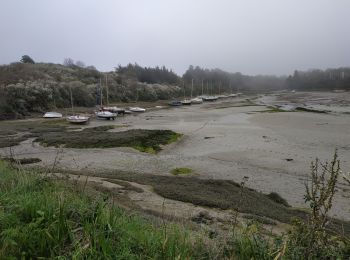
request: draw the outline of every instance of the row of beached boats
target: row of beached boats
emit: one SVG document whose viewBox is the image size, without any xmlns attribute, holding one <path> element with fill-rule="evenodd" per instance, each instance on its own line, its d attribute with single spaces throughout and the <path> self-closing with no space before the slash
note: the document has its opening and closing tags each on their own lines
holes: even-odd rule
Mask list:
<svg viewBox="0 0 350 260">
<path fill-rule="evenodd" d="M 146 111 L 146 109 L 141 107 L 130 107 L 126 109 L 113 106 L 100 106 L 98 110 L 95 113 L 95 115 L 98 119 L 115 120 L 116 117 L 122 115 L 136 113 L 141 113 Z M 199 96 L 195 98 L 179 100 L 174 100 L 168 103 L 171 106 L 183 106 L 195 104 L 201 104 L 204 102 L 211 102 L 215 101 L 219 99 L 230 98 L 239 96 L 241 93 L 226 95 L 210 96 Z M 66 117 L 67 121 L 74 124 L 82 124 L 87 123 L 90 119 L 90 115 L 83 115 L 74 113 L 74 108 L 72 105 L 72 115 Z M 63 114 L 56 112 L 47 112 L 42 116 L 45 118 L 63 118 Z"/>
<path fill-rule="evenodd" d="M 113 120 L 119 115 L 122 115 L 134 113 L 141 113 L 146 111 L 146 109 L 141 107 L 129 107 L 128 109 L 120 108 L 113 106 L 103 106 L 102 101 L 102 86 L 100 89 L 100 105 L 99 110 L 95 112 L 95 116 L 100 119 Z M 184 99 L 180 101 L 181 100 L 174 100 L 168 103 L 171 106 L 177 106 L 197 104 L 201 104 L 204 102 L 211 102 L 220 99 L 224 98 L 235 97 L 241 94 L 241 93 L 226 95 L 219 95 L 215 96 L 209 95 L 203 95 L 203 81 L 202 84 L 202 96 L 192 98 L 193 86 L 193 81 L 192 79 L 191 94 L 191 98 L 186 98 L 184 85 Z M 71 88 L 70 90 L 70 98 L 71 103 L 72 115 L 66 117 L 67 121 L 74 124 L 85 124 L 90 120 L 90 116 L 77 114 L 74 111 L 73 98 Z M 56 112 L 48 112 L 43 115 L 44 118 L 61 118 L 64 116 L 60 113 Z M 107 99 L 107 105 L 108 103 L 108 96 L 107 75 L 106 77 Z M 101 81 L 99 85 L 101 86 Z"/>
<path fill-rule="evenodd" d="M 116 107 L 102 107 L 97 111 L 95 112 L 95 116 L 99 119 L 114 120 L 118 115 L 122 115 L 134 113 L 141 113 L 146 111 L 146 109 L 145 108 L 137 107 L 130 107 L 127 109 L 120 108 Z M 82 124 L 86 123 L 90 120 L 90 116 L 88 115 L 72 114 L 74 115 L 67 116 L 66 119 L 68 122 L 76 124 Z M 63 118 L 63 114 L 56 112 L 46 112 L 43 116 L 43 118 Z"/>
<path fill-rule="evenodd" d="M 144 112 L 147 110 L 145 108 L 137 107 L 130 107 L 127 109 L 119 108 L 115 106 L 111 107 L 107 106 L 103 106 L 102 101 L 102 88 L 100 88 L 100 101 L 100 105 L 99 110 L 95 112 L 95 116 L 100 119 L 113 120 L 119 115 L 123 115 L 133 113 L 139 113 Z M 71 103 L 72 115 L 66 117 L 66 119 L 69 123 L 78 124 L 84 124 L 90 121 L 90 116 L 77 114 L 74 111 L 73 98 L 71 88 L 70 90 L 70 99 Z M 64 116 L 60 113 L 56 112 L 48 112 L 43 115 L 44 118 L 61 118 Z M 107 89 L 107 104 L 108 102 L 108 87 Z M 106 86 L 107 84 L 107 77 L 106 79 Z M 100 84 L 101 86 L 101 81 Z"/>
<path fill-rule="evenodd" d="M 185 87 L 185 85 L 183 86 L 184 96 L 183 100 L 173 100 L 170 102 L 169 103 L 170 106 L 180 106 L 184 105 L 201 104 L 204 102 L 211 102 L 215 101 L 219 99 L 236 97 L 242 94 L 243 93 L 238 93 L 234 94 L 234 93 L 227 95 L 204 95 L 203 92 L 204 92 L 203 81 L 202 82 L 202 95 L 194 98 L 192 98 L 193 86 L 193 80 L 192 78 L 191 91 L 190 98 L 186 98 Z M 207 88 L 208 90 L 208 85 Z"/>
<path fill-rule="evenodd" d="M 211 102 L 216 101 L 219 99 L 230 98 L 239 96 L 242 93 L 238 93 L 236 94 L 225 95 L 211 96 L 199 96 L 195 98 L 186 99 L 188 98 L 186 98 L 182 100 L 172 100 L 172 101 L 168 103 L 170 106 L 179 106 L 197 104 L 201 104 L 204 102 Z"/>
</svg>

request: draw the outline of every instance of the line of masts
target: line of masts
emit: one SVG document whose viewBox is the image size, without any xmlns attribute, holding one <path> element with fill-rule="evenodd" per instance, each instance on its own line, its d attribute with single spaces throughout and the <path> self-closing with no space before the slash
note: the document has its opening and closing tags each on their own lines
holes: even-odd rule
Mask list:
<svg viewBox="0 0 350 260">
<path fill-rule="evenodd" d="M 108 76 L 106 73 L 105 78 L 106 94 L 106 103 L 108 107 L 109 104 L 109 96 L 108 81 Z M 102 108 L 103 104 L 103 93 L 102 78 L 100 78 L 100 105 Z"/>
<path fill-rule="evenodd" d="M 214 85 L 212 79 L 210 82 L 210 86 L 209 84 L 209 80 L 206 80 L 206 93 L 212 95 L 213 93 L 213 88 Z M 194 87 L 194 80 L 192 77 L 191 82 L 191 99 L 192 99 Z M 201 83 L 201 89 L 202 97 L 204 94 L 204 81 L 202 78 Z M 183 82 L 183 92 L 184 98 L 186 98 L 185 91 L 186 93 L 185 79 Z M 222 83 L 220 80 L 218 84 L 219 90 L 219 94 L 221 94 L 222 88 L 221 90 L 222 84 Z M 234 92 L 232 86 L 231 81 L 229 81 L 229 88 L 231 91 L 231 95 Z M 238 92 L 238 86 L 236 91 Z"/>
</svg>

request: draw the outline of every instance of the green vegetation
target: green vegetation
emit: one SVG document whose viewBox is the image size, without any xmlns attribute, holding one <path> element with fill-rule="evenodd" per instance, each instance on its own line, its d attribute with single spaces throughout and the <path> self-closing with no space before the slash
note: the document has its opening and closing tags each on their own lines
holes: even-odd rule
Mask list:
<svg viewBox="0 0 350 260">
<path fill-rule="evenodd" d="M 88 187 L 76 185 L 66 181 L 49 179 L 38 175 L 32 172 L 25 172 L 12 169 L 0 162 L 0 258 L 34 259 L 38 258 L 111 259 L 184 259 L 192 257 L 200 258 L 205 256 L 208 251 L 199 240 L 193 239 L 182 229 L 169 224 L 165 231 L 152 225 L 144 219 L 134 214 L 129 214 L 114 206 L 110 203 L 108 197 Z"/>
<path fill-rule="evenodd" d="M 32 258 L 119 259 L 252 259 L 346 259 L 350 257 L 349 223 L 330 219 L 327 214 L 331 208 L 336 185 L 340 171 L 339 162 L 336 154 L 331 162 L 322 164 L 317 160 L 311 165 L 311 180 L 307 186 L 305 199 L 311 210 L 310 214 L 293 210 L 272 200 L 267 196 L 231 181 L 213 180 L 203 180 L 191 177 L 161 176 L 112 172 L 103 174 L 107 180 L 120 185 L 126 190 L 143 191 L 133 188 L 129 181 L 136 182 L 153 186 L 155 191 L 165 197 L 190 202 L 198 205 L 228 209 L 235 209 L 239 207 L 239 212 L 249 212 L 242 217 L 248 219 L 247 223 L 232 223 L 232 228 L 222 240 L 214 231 L 202 235 L 192 230 L 186 232 L 178 226 L 154 220 L 153 225 L 143 218 L 134 214 L 128 214 L 114 205 L 116 201 L 112 193 L 104 193 L 88 185 L 70 182 L 66 179 L 56 179 L 21 169 L 10 168 L 4 163 L 0 161 L 0 258 Z M 281 220 L 294 211 L 294 217 L 291 221 L 287 232 L 279 235 L 269 233 L 260 223 L 271 225 L 277 224 L 272 219 Z M 193 218 L 193 222 L 203 225 L 211 225 L 214 220 L 207 212 L 203 211 Z M 274 211 L 275 217 L 270 217 L 264 207 L 270 211 Z M 281 197 L 274 193 L 272 198 L 281 202 Z"/>
<path fill-rule="evenodd" d="M 341 68 L 322 70 L 316 69 L 305 71 L 295 71 L 293 75 L 289 76 L 286 81 L 288 88 L 294 90 L 304 90 L 308 91 L 323 90 L 321 91 L 330 90 L 350 90 L 350 67 L 343 67 Z"/>
<path fill-rule="evenodd" d="M 179 168 L 176 168 L 171 171 L 172 174 L 176 176 L 179 175 L 187 175 L 192 173 L 194 171 L 190 168 L 183 167 Z"/>
<path fill-rule="evenodd" d="M 138 129 L 116 132 L 108 132 L 107 130 L 114 128 L 113 126 L 100 126 L 102 127 L 86 128 L 81 131 L 61 132 L 42 133 L 36 140 L 42 144 L 49 146 L 64 146 L 70 148 L 101 148 L 124 147 L 132 147 L 142 152 L 156 153 L 162 149 L 161 145 L 169 144 L 177 140 L 181 135 L 169 130 L 148 130 Z"/>
<path fill-rule="evenodd" d="M 191 176 L 184 178 L 180 176 L 163 176 L 148 174 L 125 173 L 127 172 L 114 171 L 99 173 L 91 173 L 84 171 L 84 175 L 92 175 L 102 177 L 111 180 L 115 179 L 138 183 L 152 186 L 155 192 L 163 197 L 171 199 L 190 203 L 201 206 L 212 207 L 223 209 L 232 209 L 237 210 L 242 213 L 246 213 L 271 218 L 286 223 L 291 223 L 292 217 L 298 217 L 303 219 L 307 219 L 307 213 L 304 211 L 293 209 L 273 200 L 269 196 L 248 188 L 243 188 L 237 183 L 227 180 L 215 180 L 201 179 Z M 350 232 L 350 223 L 344 223 L 345 230 Z M 81 174 L 80 172 L 68 171 L 73 174 Z"/>
<path fill-rule="evenodd" d="M 34 60 L 28 55 L 23 55 L 21 59 L 22 64 L 23 63 L 26 63 L 35 64 Z"/>
<path fill-rule="evenodd" d="M 288 111 L 281 109 L 277 107 L 271 106 L 267 106 L 268 109 L 266 110 L 258 111 L 256 112 L 263 113 L 272 113 L 287 112 L 291 112 L 289 111 Z"/>
<path fill-rule="evenodd" d="M 27 140 L 27 137 L 23 136 L 9 137 L 11 136 L 0 136 L 0 148 L 9 147 L 14 146 L 19 144 L 23 141 Z"/>
<path fill-rule="evenodd" d="M 263 224 L 268 225 L 276 225 L 276 222 L 268 218 L 256 215 L 243 215 L 243 218 Z"/>
<path fill-rule="evenodd" d="M 166 145 L 177 141 L 182 135 L 169 130 L 148 130 L 138 129 L 114 132 L 107 131 L 121 126 L 109 125 L 86 128 L 82 130 L 79 128 L 72 128 L 79 131 L 69 131 L 73 129 L 67 124 L 65 120 L 36 120 L 34 121 L 20 121 L 2 122 L 0 125 L 4 134 L 0 136 L 0 147 L 8 147 L 16 145 L 25 140 L 35 137 L 35 141 L 47 146 L 63 146 L 71 148 L 100 148 L 123 147 L 131 147 L 140 151 L 154 154 L 162 150 L 162 145 Z"/>
<path fill-rule="evenodd" d="M 290 206 L 286 200 L 277 193 L 276 192 L 272 192 L 268 194 L 267 197 L 269 197 L 269 198 L 277 203 L 281 204 L 287 207 L 291 207 Z"/>
<path fill-rule="evenodd" d="M 220 69 L 212 69 L 202 68 L 198 66 L 194 66 L 190 65 L 186 72 L 183 74 L 183 79 L 187 87 L 186 91 L 188 94 L 191 86 L 192 78 L 194 83 L 194 87 L 193 91 L 194 95 L 202 95 L 202 82 L 203 80 L 204 91 L 209 95 L 213 94 L 230 93 L 238 91 L 245 92 L 255 92 L 277 90 L 283 89 L 285 86 L 285 77 L 269 76 L 260 75 L 254 76 L 245 75 L 239 72 L 235 73 L 226 72 Z"/>
<path fill-rule="evenodd" d="M 142 193 L 143 191 L 144 190 L 133 185 L 128 182 L 120 180 L 114 179 L 106 179 L 106 181 L 122 186 L 125 190 L 133 191 L 138 193 Z"/>
<path fill-rule="evenodd" d="M 140 83 L 135 74 L 122 72 L 118 73 L 113 72 L 103 73 L 98 71 L 92 66 L 85 67 L 82 62 L 66 61 L 65 65 L 48 63 L 31 63 L 26 56 L 24 61 L 0 66 L 0 119 L 11 119 L 22 118 L 29 115 L 34 112 L 42 113 L 51 109 L 70 107 L 70 89 L 72 92 L 73 102 L 76 107 L 93 107 L 96 103 L 96 89 L 101 79 L 108 78 L 108 93 L 110 102 L 126 102 L 138 100 L 147 101 L 153 101 L 161 99 L 169 99 L 180 94 L 180 89 L 177 84 L 179 77 L 175 74 L 171 76 L 175 79 L 165 85 Z M 103 95 L 106 96 L 107 92 L 106 87 L 103 85 Z M 162 67 L 161 72 L 165 73 Z"/>
<path fill-rule="evenodd" d="M 17 159 L 8 157 L 5 157 L 1 158 L 1 160 L 6 161 L 12 163 L 21 164 L 19 165 L 31 164 L 41 162 L 41 159 L 39 158 L 21 158 Z"/>
<path fill-rule="evenodd" d="M 319 113 L 323 113 L 324 114 L 328 112 L 328 111 L 323 110 L 319 110 L 303 107 L 298 107 L 294 110 L 298 111 L 307 112 Z"/>
<path fill-rule="evenodd" d="M 123 67 L 119 65 L 116 69 L 117 73 L 118 73 L 125 76 L 134 77 L 140 82 L 143 82 L 152 84 L 156 83 L 179 84 L 180 82 L 180 77 L 171 70 L 168 70 L 165 66 L 152 68 L 150 67 L 142 67 L 137 64 L 133 64 L 129 63 L 127 66 Z"/>
<path fill-rule="evenodd" d="M 37 137 L 46 132 L 62 132 L 66 130 L 68 125 L 63 121 L 54 120 L 54 121 L 41 120 L 39 121 L 18 121 L 0 122 L 1 131 L 0 132 L 0 148 L 13 146 L 17 145 L 21 142 L 26 140 L 29 138 Z"/>
</svg>

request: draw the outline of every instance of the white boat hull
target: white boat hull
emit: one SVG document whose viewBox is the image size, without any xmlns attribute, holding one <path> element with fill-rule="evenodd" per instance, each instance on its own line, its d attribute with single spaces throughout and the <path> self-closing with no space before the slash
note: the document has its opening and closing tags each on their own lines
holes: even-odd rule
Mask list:
<svg viewBox="0 0 350 260">
<path fill-rule="evenodd" d="M 191 103 L 194 104 L 202 104 L 203 103 L 203 99 L 201 98 L 195 98 L 191 100 Z"/>
<path fill-rule="evenodd" d="M 112 119 L 114 120 L 117 116 L 117 113 L 113 113 L 108 111 L 99 111 L 101 112 L 96 112 L 96 115 L 98 118 L 105 119 L 109 120 Z"/>
<path fill-rule="evenodd" d="M 182 105 L 191 105 L 192 103 L 192 101 L 190 100 L 184 99 L 186 100 L 183 100 L 181 101 Z"/>
<path fill-rule="evenodd" d="M 89 117 L 85 116 L 73 115 L 75 116 L 69 116 L 65 119 L 70 123 L 77 124 L 84 124 L 88 122 L 89 121 Z"/>
<path fill-rule="evenodd" d="M 44 118 L 62 118 L 62 114 L 57 112 L 48 112 L 44 114 L 43 117 Z"/>
<path fill-rule="evenodd" d="M 146 109 L 138 107 L 131 107 L 128 109 L 132 112 L 145 112 L 146 110 Z"/>
</svg>

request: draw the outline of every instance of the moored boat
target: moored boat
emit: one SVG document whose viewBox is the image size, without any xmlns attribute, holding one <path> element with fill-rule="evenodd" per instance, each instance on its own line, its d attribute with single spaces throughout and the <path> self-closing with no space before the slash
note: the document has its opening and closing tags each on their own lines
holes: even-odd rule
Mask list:
<svg viewBox="0 0 350 260">
<path fill-rule="evenodd" d="M 191 100 L 187 99 L 185 99 L 181 101 L 182 105 L 191 105 L 192 104 Z"/>
<path fill-rule="evenodd" d="M 62 118 L 62 114 L 57 112 L 46 112 L 43 116 L 43 118 Z"/>
<path fill-rule="evenodd" d="M 117 118 L 117 113 L 113 113 L 109 111 L 99 111 L 95 113 L 97 117 L 101 119 L 105 119 L 109 120 L 111 119 L 115 120 L 116 116 Z"/>
<path fill-rule="evenodd" d="M 203 103 L 203 99 L 198 97 L 196 98 L 191 99 L 191 103 L 194 104 L 202 104 Z"/>
<path fill-rule="evenodd" d="M 69 116 L 65 119 L 69 122 L 75 124 L 84 124 L 88 122 L 89 121 L 89 117 L 87 116 L 75 115 L 71 115 L 73 116 Z"/>
<path fill-rule="evenodd" d="M 218 98 L 214 96 L 205 96 L 204 98 L 203 96 L 203 101 L 210 101 L 208 102 L 216 101 Z"/>
<path fill-rule="evenodd" d="M 181 101 L 175 100 L 172 101 L 168 103 L 170 106 L 182 106 L 182 105 Z"/>
<path fill-rule="evenodd" d="M 116 107 L 117 106 L 112 106 L 114 107 L 102 107 L 102 111 L 108 111 L 112 113 L 117 113 L 119 115 L 124 115 L 125 113 L 125 109 Z"/>
<path fill-rule="evenodd" d="M 144 112 L 147 110 L 145 108 L 137 107 L 129 107 L 129 110 L 132 112 Z"/>
</svg>

